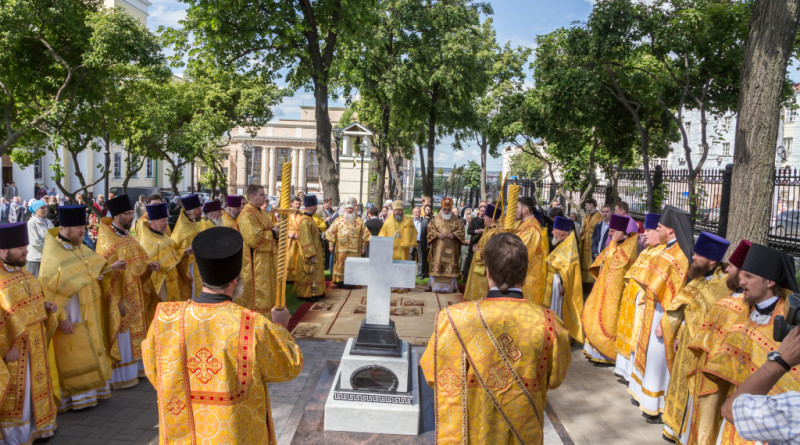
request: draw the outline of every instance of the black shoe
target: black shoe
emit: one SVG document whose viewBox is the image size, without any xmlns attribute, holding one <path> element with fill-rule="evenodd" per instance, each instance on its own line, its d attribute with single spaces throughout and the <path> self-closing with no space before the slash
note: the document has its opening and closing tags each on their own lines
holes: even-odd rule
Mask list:
<svg viewBox="0 0 800 445">
<path fill-rule="evenodd" d="M 645 416 L 645 421 L 649 424 L 661 424 L 663 423 L 660 415 L 655 416 L 651 416 L 643 413 L 644 418 Z"/>
<path fill-rule="evenodd" d="M 637 407 L 641 404 L 636 400 L 632 398 L 631 399 L 632 406 L 633 405 Z"/>
<path fill-rule="evenodd" d="M 670 443 L 676 443 L 676 440 L 672 439 L 668 437 L 664 434 L 662 434 L 662 438 L 666 441 Z"/>
</svg>

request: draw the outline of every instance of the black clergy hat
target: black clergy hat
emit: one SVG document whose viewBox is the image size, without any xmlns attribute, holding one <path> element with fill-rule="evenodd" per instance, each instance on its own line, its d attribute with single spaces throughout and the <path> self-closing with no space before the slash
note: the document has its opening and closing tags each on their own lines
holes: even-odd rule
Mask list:
<svg viewBox="0 0 800 445">
<path fill-rule="evenodd" d="M 86 226 L 86 205 L 70 205 L 68 206 L 59 206 L 57 210 L 59 221 L 59 225 L 64 227 L 81 226 Z"/>
<path fill-rule="evenodd" d="M 29 243 L 27 226 L 27 222 L 18 222 L 16 223 L 12 223 L 0 225 L 0 249 L 11 249 L 28 245 Z"/>
<path fill-rule="evenodd" d="M 312 194 L 313 195 L 306 195 L 303 199 L 303 206 L 306 207 L 310 207 L 317 206 L 318 204 L 317 196 Z"/>
<path fill-rule="evenodd" d="M 115 197 L 107 201 L 107 206 L 109 211 L 112 216 L 115 216 L 133 210 L 133 207 L 127 194 L 122 194 Z"/>
<path fill-rule="evenodd" d="M 243 238 L 239 232 L 234 229 L 226 227 L 214 227 L 202 231 L 193 239 L 192 248 L 203 283 L 215 286 L 220 286 L 228 284 L 240 275 L 242 264 Z"/>
<path fill-rule="evenodd" d="M 658 223 L 673 230 L 680 248 L 690 263 L 693 253 L 693 249 L 695 242 L 692 230 L 690 213 L 672 206 L 665 206 Z"/>
<path fill-rule="evenodd" d="M 800 292 L 795 276 L 796 273 L 793 259 L 784 253 L 760 244 L 752 243 L 742 266 L 742 270 L 753 274 L 774 282 L 781 287 L 790 290 L 795 293 Z"/>
</svg>

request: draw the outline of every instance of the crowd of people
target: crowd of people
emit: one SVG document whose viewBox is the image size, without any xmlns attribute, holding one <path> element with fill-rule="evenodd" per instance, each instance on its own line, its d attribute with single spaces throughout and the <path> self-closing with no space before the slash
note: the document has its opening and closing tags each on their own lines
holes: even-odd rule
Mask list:
<svg viewBox="0 0 800 445">
<path fill-rule="evenodd" d="M 57 413 L 94 406 L 117 390 L 136 386 L 145 375 L 157 389 L 161 440 L 165 443 L 211 434 L 215 443 L 275 443 L 266 383 L 294 379 L 303 368 L 303 354 L 286 329 L 289 313 L 279 307 L 277 276 L 284 275 L 298 298 L 312 303 L 325 298 L 330 287 L 349 287 L 344 281 L 346 258 L 368 255 L 371 236 L 394 238 L 393 260 L 415 259 L 430 292 L 463 292 L 464 301 L 440 311 L 420 365 L 435 394 L 438 440 L 483 443 L 541 443 L 547 390 L 562 383 L 571 361 L 571 344 L 582 344 L 586 359 L 618 376 L 648 423 L 663 423 L 664 438 L 682 444 L 743 443 L 749 440 L 790 441 L 797 437 L 796 414 L 795 392 L 800 388 L 800 332 L 796 328 L 782 343 L 772 337 L 776 317 L 790 313 L 788 294 L 798 292 L 793 260 L 777 250 L 743 240 L 727 257 L 729 241 L 704 231 L 695 240 L 689 214 L 670 206 L 639 223 L 629 216 L 626 202 L 600 207 L 588 199 L 582 221 L 554 205 L 544 211 L 529 197 L 520 197 L 516 208 L 503 209 L 501 203 L 480 203 L 476 209 L 458 208 L 451 198 L 443 198 L 437 213 L 428 197 L 407 216 L 404 201 L 365 206 L 363 217 L 354 197 L 339 204 L 304 193 L 290 199 L 290 209 L 273 209 L 262 186 L 253 184 L 241 195 L 202 202 L 198 194 L 166 201 L 158 194 L 131 200 L 126 194 L 74 205 L 37 199 L 28 205 L 29 220 L 0 224 L 0 395 L 0 433 L 3 443 L 24 443 L 55 434 Z M 286 251 L 279 248 L 280 226 L 286 221 Z M 204 419 L 219 419 L 210 433 Z"/>
</svg>

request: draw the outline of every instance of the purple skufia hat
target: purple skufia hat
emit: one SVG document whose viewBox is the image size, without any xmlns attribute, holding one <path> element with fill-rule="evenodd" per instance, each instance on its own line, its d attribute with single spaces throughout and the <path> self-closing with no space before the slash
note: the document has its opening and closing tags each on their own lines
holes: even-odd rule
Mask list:
<svg viewBox="0 0 800 445">
<path fill-rule="evenodd" d="M 618 215 L 613 213 L 610 218 L 609 229 L 611 229 L 619 231 L 626 232 L 630 219 L 626 216 Z"/>
<path fill-rule="evenodd" d="M 729 241 L 709 232 L 701 231 L 695 244 L 693 249 L 694 253 L 702 256 L 712 261 L 721 262 L 727 250 L 730 245 Z"/>
<path fill-rule="evenodd" d="M 27 227 L 27 222 L 15 222 L 17 223 L 12 223 L 0 225 L 0 249 L 10 249 L 25 246 L 29 244 L 28 232 Z"/>
<path fill-rule="evenodd" d="M 168 207 L 166 203 L 162 203 L 158 204 L 147 205 L 146 209 L 149 221 L 154 221 L 165 218 L 168 218 Z"/>
<path fill-rule="evenodd" d="M 213 212 L 222 210 L 221 203 L 219 200 L 215 200 L 207 202 L 203 206 L 203 212 L 207 214 Z"/>
<path fill-rule="evenodd" d="M 487 204 L 485 209 L 485 213 L 484 214 L 489 216 L 492 219 L 496 221 L 499 220 L 502 216 L 502 208 L 498 208 L 493 204 Z"/>
<path fill-rule="evenodd" d="M 571 231 L 573 227 L 573 223 L 570 219 L 560 216 L 556 216 L 553 225 L 553 229 L 565 231 Z"/>
<path fill-rule="evenodd" d="M 186 211 L 192 210 L 202 206 L 199 196 L 197 194 L 194 194 L 181 198 L 182 205 Z"/>
<path fill-rule="evenodd" d="M 226 196 L 226 207 L 231 208 L 237 208 L 242 206 L 242 197 L 240 196 Z"/>
<path fill-rule="evenodd" d="M 644 226 L 644 230 L 653 230 L 657 229 L 659 221 L 661 215 L 656 213 L 649 213 L 645 215 Z"/>
</svg>

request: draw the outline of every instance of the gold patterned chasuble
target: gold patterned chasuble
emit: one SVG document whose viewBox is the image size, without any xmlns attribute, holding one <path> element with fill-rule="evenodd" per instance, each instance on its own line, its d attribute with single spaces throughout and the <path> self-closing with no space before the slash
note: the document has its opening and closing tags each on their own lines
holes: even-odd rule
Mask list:
<svg viewBox="0 0 800 445">
<path fill-rule="evenodd" d="M 295 271 L 295 292 L 298 297 L 306 298 L 320 296 L 324 296 L 325 290 L 323 252 L 319 229 L 313 218 L 309 215 L 304 213 L 299 220 L 298 231 L 298 256 Z M 310 261 L 311 257 L 317 258 L 315 264 Z"/>
<path fill-rule="evenodd" d="M 148 308 L 147 327 L 152 320 L 156 306 L 159 301 L 181 301 L 181 287 L 180 278 L 177 267 L 181 260 L 184 252 L 178 246 L 168 235 L 158 233 L 150 229 L 149 222 L 145 222 L 143 231 L 137 234 L 139 242 L 149 257 L 149 262 L 159 262 L 159 270 L 151 272 L 146 282 L 146 288 L 151 296 Z"/>
<path fill-rule="evenodd" d="M 530 301 L 541 305 L 544 299 L 545 279 L 545 252 L 542 240 L 542 229 L 538 221 L 535 217 L 530 217 L 519 223 L 513 233 L 519 236 L 527 248 L 528 256 L 528 269 L 525 281 L 522 288 L 524 297 Z"/>
<path fill-rule="evenodd" d="M 116 338 L 118 333 L 130 330 L 131 347 L 134 361 L 141 359 L 141 344 L 146 335 L 149 322 L 147 318 L 147 310 L 150 305 L 150 293 L 145 294 L 144 285 L 149 277 L 147 266 L 150 260 L 148 254 L 135 238 L 129 234 L 123 236 L 117 233 L 111 225 L 112 217 L 103 217 L 99 224 L 96 253 L 104 257 L 109 265 L 123 259 L 127 265 L 123 270 L 109 272 L 108 289 L 104 289 L 108 307 L 108 331 L 113 340 L 109 354 L 114 362 L 119 362 L 121 357 Z M 126 310 L 125 316 L 119 317 L 118 303 L 123 303 Z"/>
<path fill-rule="evenodd" d="M 715 303 L 726 296 L 729 291 L 726 284 L 726 276 L 721 267 L 717 267 L 710 277 L 697 277 L 685 285 L 677 296 L 666 308 L 665 316 L 669 321 L 672 331 L 677 333 L 679 344 L 670 372 L 671 376 L 670 384 L 665 399 L 664 413 L 662 417 L 664 424 L 679 436 L 682 432 L 686 407 L 694 381 L 694 371 L 697 366 L 697 356 L 690 351 L 689 344 L 698 333 L 701 326 L 706 320 L 706 316 Z M 671 437 L 674 441 L 677 437 Z"/>
<path fill-rule="evenodd" d="M 149 224 L 149 218 L 146 212 L 137 219 L 134 227 L 137 239 L 139 238 L 139 234 L 146 230 Z M 165 236 L 171 236 L 172 231 L 168 224 L 165 229 Z"/>
<path fill-rule="evenodd" d="M 636 352 L 633 366 L 643 374 L 646 367 L 646 352 L 649 345 L 650 334 L 657 303 L 666 309 L 677 295 L 685 284 L 685 278 L 688 267 L 688 260 L 677 242 L 669 246 L 665 246 L 656 253 L 647 264 L 642 266 L 646 270 L 642 271 L 647 280 L 637 281 L 645 292 L 645 304 L 638 336 L 636 340 Z M 665 352 L 667 361 L 668 369 L 672 369 L 672 364 L 674 357 L 673 343 L 675 336 L 668 321 L 668 317 L 662 317 L 660 324 L 662 328 Z"/>
<path fill-rule="evenodd" d="M 408 260 L 410 256 L 410 248 L 416 246 L 417 231 L 413 224 L 413 218 L 404 217 L 399 223 L 391 215 L 384 223 L 380 231 L 378 236 L 383 237 L 389 237 L 394 238 L 393 243 L 393 260 Z M 429 222 L 429 226 L 433 223 L 433 219 Z"/>
<path fill-rule="evenodd" d="M 18 427 L 29 423 L 30 419 L 23 423 L 23 409 L 25 401 L 26 385 L 30 385 L 31 397 L 33 401 L 31 412 L 36 423 L 36 431 L 52 428 L 55 422 L 57 407 L 55 402 L 48 359 L 48 346 L 49 342 L 48 327 L 55 327 L 55 316 L 49 317 L 44 308 L 45 297 L 39 282 L 35 277 L 24 269 L 1 265 L 0 270 L 0 334 L 0 353 L 3 357 L 13 345 L 19 351 L 19 360 L 11 362 L 5 362 L 7 387 L 0 386 L 0 394 L 4 394 L 0 408 L 0 428 Z M 27 375 L 28 367 L 30 371 L 30 380 Z M 38 436 L 33 431 L 33 438 Z"/>
<path fill-rule="evenodd" d="M 237 224 L 244 240 L 243 253 L 244 257 L 241 276 L 243 283 L 243 291 L 241 295 L 235 302 L 244 307 L 269 317 L 275 304 L 276 294 L 275 277 L 277 277 L 276 252 L 271 222 L 264 211 L 248 203 L 244 207 L 237 220 Z"/>
<path fill-rule="evenodd" d="M 498 443 L 541 444 L 547 390 L 557 388 L 564 378 L 571 360 L 569 334 L 553 311 L 520 298 L 486 298 L 482 300 L 459 303 L 437 313 L 434 332 L 419 363 L 428 383 L 434 390 L 436 414 L 436 443 L 462 443 L 493 444 Z"/>
<path fill-rule="evenodd" d="M 232 228 L 238 231 L 239 231 L 238 223 L 237 222 L 227 211 L 223 211 L 222 213 L 222 217 L 221 217 L 223 225 L 226 227 Z"/>
<path fill-rule="evenodd" d="M 346 257 L 361 257 L 361 254 L 369 242 L 370 238 L 370 233 L 365 227 L 361 219 L 356 216 L 354 222 L 350 223 L 345 220 L 344 215 L 340 215 L 334 222 L 332 226 L 325 232 L 325 236 L 328 241 L 335 244 L 334 257 L 334 264 L 332 278 L 334 282 L 343 282 Z"/>
<path fill-rule="evenodd" d="M 582 318 L 586 340 L 596 349 L 605 356 L 612 358 L 616 357 L 616 332 L 619 316 L 620 305 L 625 284 L 624 277 L 635 261 L 638 247 L 638 234 L 630 234 L 620 243 L 614 240 L 600 253 L 590 268 L 596 279 L 591 292 L 585 303 Z"/>
<path fill-rule="evenodd" d="M 546 259 L 547 274 L 545 280 L 546 287 L 544 293 L 543 307 L 550 307 L 553 281 L 556 273 L 560 276 L 561 285 L 565 292 L 562 305 L 562 319 L 571 337 L 580 343 L 584 343 L 584 333 L 581 320 L 584 306 L 583 293 L 580 269 L 580 258 L 575 237 L 575 232 L 571 231 L 569 235 L 556 246 Z"/>
<path fill-rule="evenodd" d="M 276 444 L 276 437 L 271 414 L 267 383 L 288 381 L 296 377 L 303 369 L 303 354 L 288 332 L 259 314 L 232 303 L 205 304 L 187 301 L 160 303 L 143 347 L 145 373 L 158 392 L 159 433 L 160 444 Z"/>
<path fill-rule="evenodd" d="M 478 300 L 484 298 L 489 290 L 484 259 L 484 250 L 487 243 L 494 235 L 505 232 L 501 227 L 493 226 L 485 230 L 482 235 L 473 254 L 470 271 L 466 285 L 464 295 L 464 300 L 469 301 Z"/>
<path fill-rule="evenodd" d="M 585 216 L 579 239 L 579 249 L 581 257 L 581 267 L 582 281 L 588 283 L 592 283 L 596 280 L 589 270 L 590 267 L 593 262 L 592 257 L 592 237 L 595 226 L 602 221 L 602 215 L 597 211 Z"/>
<path fill-rule="evenodd" d="M 112 374 L 109 352 L 116 335 L 110 336 L 108 329 L 108 304 L 103 295 L 99 278 L 111 271 L 103 257 L 98 255 L 83 244 L 73 245 L 57 238 L 59 228 L 54 228 L 47 231 L 39 276 L 46 301 L 57 303 L 58 309 L 56 316 L 58 323 L 68 318 L 64 309 L 71 298 L 77 294 L 80 306 L 81 322 L 74 324 L 74 334 L 64 334 L 56 328 L 52 341 L 54 356 L 49 365 L 58 371 L 61 395 L 68 396 L 105 387 Z M 115 323 L 119 323 L 119 313 L 117 309 Z"/>
<path fill-rule="evenodd" d="M 299 242 L 297 238 L 289 238 L 288 251 L 286 259 L 286 273 L 287 281 L 291 282 L 295 280 L 295 274 L 299 253 Z M 296 213 L 287 216 L 288 220 L 287 233 L 290 235 L 298 235 L 299 229 L 299 222 L 302 216 L 301 212 L 297 211 Z"/>
<path fill-rule="evenodd" d="M 702 367 L 703 375 L 711 382 L 705 382 L 708 386 L 701 389 L 700 395 L 708 393 L 711 385 L 722 394 L 722 401 L 728 397 L 754 372 L 766 362 L 766 354 L 777 349 L 780 343 L 773 340 L 774 321 L 776 316 L 786 314 L 788 305 L 786 297 L 789 293 L 784 290 L 767 324 L 760 325 L 750 319 L 751 307 L 740 298 L 728 298 L 721 300 L 727 313 L 720 318 L 725 320 L 726 328 L 722 329 L 718 320 L 716 329 L 710 334 L 712 338 L 707 341 L 706 345 L 712 348 Z M 782 376 L 767 394 L 774 395 L 790 391 L 800 391 L 800 367 L 796 367 Z M 755 442 L 743 440 L 738 434 L 733 424 L 725 422 L 721 435 L 721 444 L 751 444 Z M 709 328 L 701 326 L 701 336 Z M 694 350 L 699 345 L 696 340 L 691 346 Z M 692 425 L 692 439 L 696 427 Z"/>
<path fill-rule="evenodd" d="M 188 300 L 192 298 L 192 289 L 194 289 L 194 294 L 199 295 L 202 290 L 202 282 L 199 274 L 199 270 L 196 264 L 194 255 L 184 255 L 177 267 L 181 280 L 182 295 L 181 300 Z M 203 226 L 198 222 L 193 222 L 186 216 L 185 209 L 181 209 L 179 217 L 171 237 L 182 251 L 190 247 L 196 235 L 203 230 Z"/>
<path fill-rule="evenodd" d="M 457 216 L 453 215 L 449 221 L 444 219 L 440 211 L 430 222 L 427 227 L 427 241 L 429 245 L 428 262 L 430 267 L 429 272 L 431 277 L 454 278 L 460 276 L 460 250 L 461 242 L 464 238 L 465 234 L 464 224 Z M 450 234 L 455 235 L 453 239 L 445 238 L 440 240 L 438 235 L 448 235 Z"/>
<path fill-rule="evenodd" d="M 624 277 L 625 287 L 621 300 L 617 326 L 615 347 L 616 353 L 628 358 L 633 352 L 638 333 L 645 302 L 644 298 L 640 298 L 637 305 L 637 298 L 643 291 L 638 282 L 647 279 L 646 275 L 648 270 L 645 266 L 650 260 L 664 245 L 660 245 L 653 247 L 647 247 L 640 253 Z"/>
</svg>

